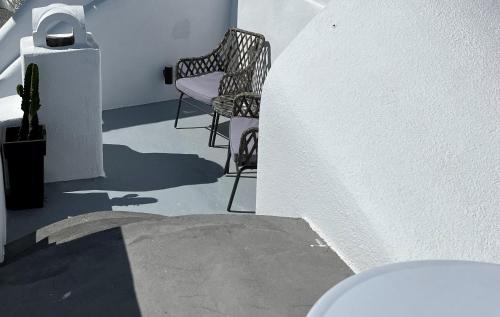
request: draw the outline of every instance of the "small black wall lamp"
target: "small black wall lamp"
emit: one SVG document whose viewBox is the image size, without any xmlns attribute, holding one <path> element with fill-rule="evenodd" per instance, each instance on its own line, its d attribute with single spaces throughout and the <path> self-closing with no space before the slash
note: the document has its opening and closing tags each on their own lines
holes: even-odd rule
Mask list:
<svg viewBox="0 0 500 317">
<path fill-rule="evenodd" d="M 165 84 L 168 85 L 174 84 L 173 83 L 173 67 L 169 65 L 165 67 L 163 71 L 163 75 L 165 80 Z"/>
</svg>

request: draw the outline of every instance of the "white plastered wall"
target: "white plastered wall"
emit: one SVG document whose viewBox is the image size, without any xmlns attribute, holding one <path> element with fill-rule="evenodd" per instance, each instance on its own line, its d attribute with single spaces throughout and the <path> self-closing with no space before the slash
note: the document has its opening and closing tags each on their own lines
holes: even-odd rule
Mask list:
<svg viewBox="0 0 500 317">
<path fill-rule="evenodd" d="M 275 62 L 265 85 L 261 110 L 257 196 L 257 214 L 304 217 L 347 262 L 356 272 L 387 263 L 421 259 L 463 259 L 500 263 L 500 2 L 469 0 L 439 1 L 430 0 L 386 1 L 336 0 L 314 18 Z"/>
<path fill-rule="evenodd" d="M 0 116 L 0 139 L 3 139 L 3 128 L 18 125 L 20 122 L 19 117 L 22 116 L 20 108 L 13 106 L 20 104 L 21 98 L 16 95 L 8 97 L 0 98 L 0 105 L 4 105 L 6 107 L 1 109 Z M 3 163 L 0 158 L 0 175 L 3 177 L 0 177 L 0 264 L 3 261 L 5 253 L 4 246 L 7 241 L 7 214 L 5 197 L 4 192 L 3 169 Z"/>
<path fill-rule="evenodd" d="M 330 0 L 239 0 L 238 5 L 238 27 L 250 30 L 264 34 L 272 47 L 272 55 L 273 59 L 279 56 L 286 47 L 305 26 L 310 22 L 312 18 L 322 10 Z"/>
<path fill-rule="evenodd" d="M 122 0 L 59 0 L 60 3 L 85 6 L 87 30 L 93 33 L 101 48 L 102 58 L 103 108 L 108 109 L 148 103 L 176 98 L 178 94 L 173 85 L 165 86 L 162 75 L 163 67 L 168 64 L 173 66 L 180 57 L 200 56 L 210 52 L 222 38 L 232 20 L 233 0 L 152 0 L 144 1 Z M 19 38 L 31 35 L 31 8 L 44 6 L 55 1 L 43 0 L 28 0 L 0 30 L 0 98 L 15 94 L 15 88 L 21 77 L 21 67 L 19 57 Z"/>
</svg>

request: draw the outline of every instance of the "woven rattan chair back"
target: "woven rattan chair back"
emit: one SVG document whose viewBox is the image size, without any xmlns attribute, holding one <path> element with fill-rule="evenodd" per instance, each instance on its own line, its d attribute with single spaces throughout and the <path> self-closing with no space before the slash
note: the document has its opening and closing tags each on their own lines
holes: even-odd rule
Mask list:
<svg viewBox="0 0 500 317">
<path fill-rule="evenodd" d="M 251 91 L 258 94 L 262 93 L 263 86 L 268 74 L 271 67 L 271 48 L 270 43 L 266 41 L 263 46 L 256 62 L 252 78 L 252 89 Z"/>
<path fill-rule="evenodd" d="M 235 28 L 232 28 L 227 31 L 223 40 L 220 46 L 220 51 L 218 52 L 222 66 L 222 70 L 228 73 L 234 73 L 246 69 L 254 63 L 263 45 L 265 40 L 263 35 Z"/>
</svg>

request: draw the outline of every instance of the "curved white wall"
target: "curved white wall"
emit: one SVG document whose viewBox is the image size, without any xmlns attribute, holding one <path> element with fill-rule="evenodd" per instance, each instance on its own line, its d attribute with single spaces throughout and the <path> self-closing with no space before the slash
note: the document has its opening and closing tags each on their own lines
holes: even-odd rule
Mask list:
<svg viewBox="0 0 500 317">
<path fill-rule="evenodd" d="M 447 1 L 422 0 L 390 1 L 335 0 L 307 26 L 275 62 L 265 85 L 261 114 L 259 173 L 257 189 L 257 213 L 262 214 L 304 217 L 356 271 L 391 262 L 421 259 L 465 259 L 500 263 L 500 2 L 463 0 Z"/>
<path fill-rule="evenodd" d="M 60 0 L 61 3 L 85 5 L 87 24 L 87 30 L 93 33 L 101 48 L 102 58 L 103 108 L 107 109 L 153 102 L 176 98 L 177 92 L 173 86 L 165 86 L 163 82 L 162 71 L 165 64 L 175 64 L 180 57 L 196 56 L 208 53 L 218 44 L 231 21 L 232 0 L 167 0 L 163 1 L 155 0 L 140 1 L 126 0 Z M 27 2 L 0 30 L 0 97 L 15 94 L 15 87 L 20 80 L 20 64 L 16 60 L 19 55 L 19 38 L 31 35 L 31 9 L 55 2 L 44 0 L 33 1 Z"/>
<path fill-rule="evenodd" d="M 330 0 L 239 0 L 238 7 L 238 27 L 250 30 L 264 34 L 272 47 L 272 58 L 274 59 L 279 56 L 286 47 L 305 26 L 310 22 L 313 17 L 321 11 Z"/>
</svg>

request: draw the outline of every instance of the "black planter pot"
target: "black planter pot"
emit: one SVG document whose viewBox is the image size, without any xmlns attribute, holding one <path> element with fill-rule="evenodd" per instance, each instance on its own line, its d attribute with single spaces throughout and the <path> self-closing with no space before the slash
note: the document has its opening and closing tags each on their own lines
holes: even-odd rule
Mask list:
<svg viewBox="0 0 500 317">
<path fill-rule="evenodd" d="M 4 132 L 5 139 L 2 146 L 4 158 L 4 167 L 6 194 L 6 203 L 8 209 L 21 209 L 42 208 L 44 199 L 44 157 L 46 154 L 46 134 L 45 127 L 42 126 L 43 132 L 43 136 L 40 140 L 17 141 L 17 137 L 20 127 L 6 128 Z"/>
</svg>

